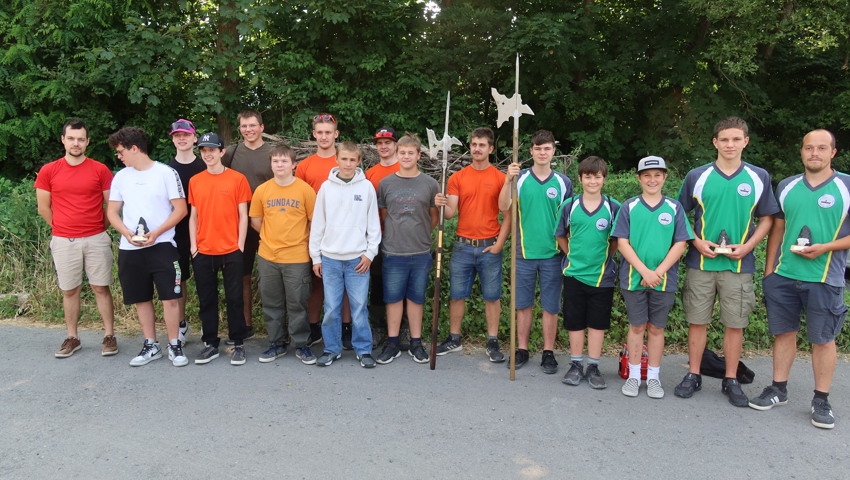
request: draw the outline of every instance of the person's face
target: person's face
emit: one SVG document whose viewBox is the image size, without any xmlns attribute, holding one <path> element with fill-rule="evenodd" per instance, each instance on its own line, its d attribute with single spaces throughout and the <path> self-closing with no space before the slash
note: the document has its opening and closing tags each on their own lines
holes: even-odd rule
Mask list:
<svg viewBox="0 0 850 480">
<path fill-rule="evenodd" d="M 130 148 L 126 148 L 120 144 L 115 149 L 117 158 L 127 167 L 135 167 L 137 163 L 137 159 L 139 158 L 140 152 L 137 146 L 134 146 Z"/>
<path fill-rule="evenodd" d="M 538 165 L 547 165 L 551 164 L 552 159 L 554 155 L 555 149 L 553 144 L 549 143 L 545 143 L 540 145 L 533 145 L 531 148 L 531 154 L 535 164 Z"/>
<path fill-rule="evenodd" d="M 743 150 L 748 145 L 749 137 L 744 134 L 743 130 L 736 128 L 729 128 L 720 131 L 713 140 L 713 143 L 718 152 L 719 156 L 726 160 L 736 160 L 740 158 Z"/>
<path fill-rule="evenodd" d="M 398 157 L 400 168 L 407 170 L 414 169 L 417 165 L 420 155 L 415 146 L 411 145 L 398 146 Z"/>
<path fill-rule="evenodd" d="M 197 140 L 196 136 L 187 132 L 175 132 L 172 136 L 172 141 L 176 149 L 183 152 L 189 151 L 193 149 L 194 145 Z"/>
<path fill-rule="evenodd" d="M 580 176 L 580 179 L 579 179 L 585 193 L 593 194 L 597 194 L 601 191 L 604 184 L 605 178 L 601 173 L 585 173 Z"/>
<path fill-rule="evenodd" d="M 831 168 L 831 160 L 838 151 L 832 147 L 832 137 L 826 131 L 815 131 L 806 135 L 803 140 L 803 145 L 801 149 L 801 155 L 805 170 L 809 173 L 818 173 L 826 169 Z"/>
<path fill-rule="evenodd" d="M 339 177 L 346 179 L 353 178 L 355 174 L 356 168 L 360 164 L 360 159 L 358 153 L 353 151 L 342 150 L 336 155 L 336 160 L 340 170 L 339 173 Z"/>
<path fill-rule="evenodd" d="M 331 122 L 322 122 L 314 124 L 313 135 L 316 140 L 318 146 L 322 149 L 329 149 L 333 147 L 335 141 L 339 134 L 335 124 Z"/>
<path fill-rule="evenodd" d="M 257 141 L 261 138 L 261 134 L 264 130 L 264 125 L 260 123 L 256 117 L 239 118 L 239 130 L 245 142 L 252 143 Z"/>
<path fill-rule="evenodd" d="M 215 166 L 220 163 L 221 159 L 225 153 L 224 149 L 220 149 L 215 147 L 209 147 L 203 146 L 198 149 L 201 157 L 205 164 L 209 167 Z"/>
<path fill-rule="evenodd" d="M 285 155 L 278 155 L 271 158 L 271 167 L 273 174 L 277 177 L 287 177 L 291 175 L 293 171 L 294 165 L 291 158 Z"/>
<path fill-rule="evenodd" d="M 75 157 L 79 157 L 83 156 L 90 140 L 85 129 L 77 129 L 67 128 L 64 135 L 61 136 L 61 140 L 65 149 L 66 156 Z"/>
<path fill-rule="evenodd" d="M 383 159 L 387 159 L 392 157 L 396 154 L 397 148 L 396 142 L 394 140 L 387 138 L 380 138 L 376 140 L 376 148 L 380 158 Z"/>
<path fill-rule="evenodd" d="M 483 162 L 489 160 L 489 155 L 494 151 L 494 146 L 490 145 L 488 139 L 483 137 L 472 137 L 470 144 L 470 152 L 474 162 Z"/>
<path fill-rule="evenodd" d="M 644 193 L 650 195 L 655 195 L 661 193 L 662 188 L 667 177 L 667 173 L 663 170 L 659 169 L 651 169 L 642 171 L 638 174 L 638 178 Z"/>
</svg>

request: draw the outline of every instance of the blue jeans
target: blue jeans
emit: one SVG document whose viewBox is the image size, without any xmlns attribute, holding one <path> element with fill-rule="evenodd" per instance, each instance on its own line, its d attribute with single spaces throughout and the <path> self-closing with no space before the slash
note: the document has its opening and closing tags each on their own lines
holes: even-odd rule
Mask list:
<svg viewBox="0 0 850 480">
<path fill-rule="evenodd" d="M 388 304 L 393 304 L 407 299 L 417 304 L 421 305 L 425 303 L 425 297 L 433 259 L 430 253 L 418 254 L 420 255 L 404 256 L 390 255 L 384 254 L 383 261 L 384 300 Z"/>
<path fill-rule="evenodd" d="M 560 314 L 563 279 L 561 268 L 561 256 L 556 256 L 548 259 L 535 259 L 529 260 L 518 257 L 516 261 L 516 308 L 520 310 L 532 307 L 534 303 L 535 289 L 539 277 L 540 295 L 541 305 L 544 311 L 551 314 Z"/>
<path fill-rule="evenodd" d="M 324 352 L 330 353 L 334 355 L 340 354 L 342 350 L 341 328 L 341 314 L 344 292 L 348 293 L 352 319 L 352 344 L 357 355 L 372 354 L 372 337 L 368 317 L 367 303 L 369 287 L 370 273 L 366 272 L 361 274 L 355 272 L 355 268 L 361 261 L 360 256 L 354 259 L 341 261 L 322 256 L 322 278 L 324 289 L 324 318 L 322 322 L 322 333 L 325 345 Z"/>
<path fill-rule="evenodd" d="M 476 247 L 459 241 L 454 243 L 450 264 L 450 296 L 453 300 L 470 298 L 476 274 L 478 274 L 483 299 L 487 302 L 498 301 L 501 297 L 502 275 L 502 252 L 496 253 L 482 252 L 486 247 L 482 246 Z"/>
</svg>

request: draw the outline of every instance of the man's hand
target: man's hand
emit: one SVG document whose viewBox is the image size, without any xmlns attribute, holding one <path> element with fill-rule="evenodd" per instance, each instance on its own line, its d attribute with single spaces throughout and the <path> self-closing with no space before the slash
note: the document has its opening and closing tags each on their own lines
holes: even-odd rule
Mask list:
<svg viewBox="0 0 850 480">
<path fill-rule="evenodd" d="M 448 200 L 446 196 L 441 193 L 437 193 L 435 196 L 435 206 L 438 207 L 444 207 L 448 205 Z"/>
<path fill-rule="evenodd" d="M 488 253 L 497 254 L 501 252 L 504 246 L 504 243 L 501 243 L 497 242 L 492 245 L 488 247 L 487 247 L 481 252 L 484 253 Z"/>
<path fill-rule="evenodd" d="M 507 169 L 506 178 L 505 182 L 512 182 L 513 178 L 519 175 L 521 168 L 521 163 L 511 163 Z"/>
</svg>

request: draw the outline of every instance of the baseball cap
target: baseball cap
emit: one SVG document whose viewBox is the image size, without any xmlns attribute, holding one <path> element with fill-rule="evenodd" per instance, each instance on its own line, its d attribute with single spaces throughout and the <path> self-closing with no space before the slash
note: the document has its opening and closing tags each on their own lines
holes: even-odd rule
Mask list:
<svg viewBox="0 0 850 480">
<path fill-rule="evenodd" d="M 641 159 L 638 164 L 637 171 L 639 173 L 645 170 L 656 169 L 667 170 L 666 164 L 663 158 L 656 156 L 649 156 Z"/>
<path fill-rule="evenodd" d="M 395 130 L 393 128 L 384 126 L 378 129 L 373 136 L 373 140 L 377 140 L 383 138 L 387 138 L 391 139 L 396 142 L 398 141 L 398 137 Z"/>
<path fill-rule="evenodd" d="M 217 133 L 211 132 L 202 135 L 197 143 L 197 147 L 203 147 L 224 148 L 223 142 Z"/>
<path fill-rule="evenodd" d="M 172 122 L 170 136 L 177 132 L 183 132 L 188 133 L 193 135 L 196 134 L 196 130 L 192 122 L 188 120 L 184 119 L 179 119 L 173 123 Z"/>
</svg>

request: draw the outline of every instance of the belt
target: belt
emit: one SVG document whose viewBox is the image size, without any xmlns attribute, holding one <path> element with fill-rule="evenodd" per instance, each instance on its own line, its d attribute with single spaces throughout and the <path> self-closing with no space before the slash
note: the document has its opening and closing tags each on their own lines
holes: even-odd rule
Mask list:
<svg viewBox="0 0 850 480">
<path fill-rule="evenodd" d="M 494 245 L 497 240 L 497 237 L 494 237 L 486 239 L 470 239 L 465 237 L 457 236 L 456 240 L 474 247 L 488 247 Z"/>
</svg>

